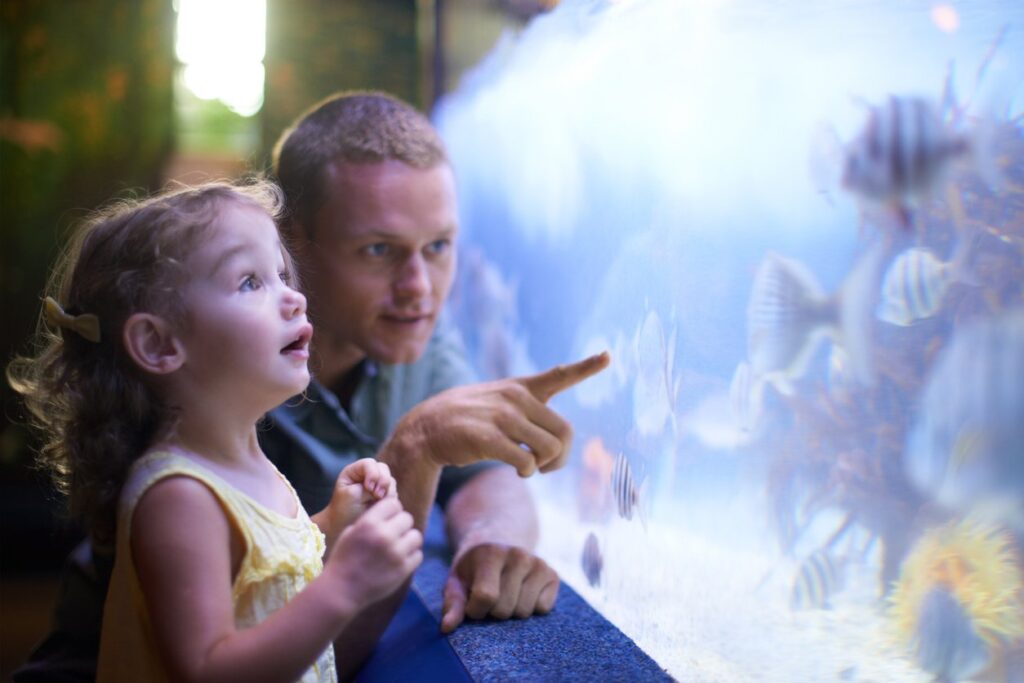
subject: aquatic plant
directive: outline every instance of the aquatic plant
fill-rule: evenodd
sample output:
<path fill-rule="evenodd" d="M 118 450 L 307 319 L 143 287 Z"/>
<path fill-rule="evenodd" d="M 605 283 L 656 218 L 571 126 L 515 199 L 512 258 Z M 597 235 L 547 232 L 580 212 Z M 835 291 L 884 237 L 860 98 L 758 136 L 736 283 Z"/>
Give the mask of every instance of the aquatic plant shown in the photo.
<path fill-rule="evenodd" d="M 907 433 L 935 362 L 959 326 L 1024 306 L 1024 117 L 995 123 L 992 146 L 998 150 L 999 187 L 993 187 L 973 168 L 952 169 L 947 189 L 917 212 L 912 236 L 902 237 L 909 243 L 942 254 L 952 254 L 967 235 L 974 236 L 969 262 L 972 284 L 952 283 L 934 314 L 905 327 L 873 320 L 871 362 L 876 377 L 870 385 L 849 382 L 839 385 L 829 379 L 842 375 L 819 365 L 796 383 L 791 397 L 775 393 L 766 396 L 763 422 L 771 426 L 760 435 L 768 453 L 768 490 L 782 550 L 790 553 L 817 515 L 827 510 L 843 510 L 846 519 L 826 543 L 833 545 L 855 525 L 881 539 L 880 585 L 888 592 L 896 580 L 920 514 L 930 501 L 914 490 L 906 476 L 904 464 Z"/>

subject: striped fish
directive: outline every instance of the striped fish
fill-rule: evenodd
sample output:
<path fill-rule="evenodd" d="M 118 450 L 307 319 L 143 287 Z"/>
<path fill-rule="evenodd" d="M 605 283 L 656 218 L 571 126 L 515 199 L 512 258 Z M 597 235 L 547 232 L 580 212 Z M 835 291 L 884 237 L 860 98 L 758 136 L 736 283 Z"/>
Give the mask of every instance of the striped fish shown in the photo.
<path fill-rule="evenodd" d="M 798 610 L 807 608 L 820 609 L 829 609 L 829 600 L 838 590 L 840 581 L 839 568 L 835 560 L 827 550 L 818 550 L 810 555 L 800 564 L 792 587 L 790 603 L 792 609 Z"/>
<path fill-rule="evenodd" d="M 877 313 L 878 319 L 896 325 L 907 326 L 938 313 L 949 287 L 955 282 L 973 283 L 965 270 L 970 241 L 964 240 L 951 261 L 942 261 L 932 250 L 922 247 L 909 248 L 898 255 L 890 265 L 883 279 L 881 298 Z"/>
<path fill-rule="evenodd" d="M 923 198 L 932 193 L 939 184 L 950 162 L 971 152 L 970 142 L 966 136 L 955 133 L 943 122 L 939 110 L 925 98 L 891 96 L 885 104 L 870 108 L 866 122 L 860 134 L 846 147 L 842 179 L 842 187 L 863 199 L 897 208 L 903 227 L 909 227 L 909 203 Z"/>
<path fill-rule="evenodd" d="M 595 587 L 600 585 L 601 574 L 603 567 L 603 558 L 595 534 L 590 532 L 585 541 L 581 558 L 581 563 L 584 574 L 590 586 Z"/>
<path fill-rule="evenodd" d="M 619 516 L 627 520 L 631 520 L 635 511 L 639 512 L 640 496 L 640 491 L 635 481 L 632 469 L 626 456 L 621 452 L 616 455 L 612 472 L 611 484 L 614 498 Z"/>
<path fill-rule="evenodd" d="M 667 337 L 660 317 L 654 309 L 647 313 L 635 336 L 634 343 L 637 371 L 633 389 L 633 406 L 634 424 L 641 435 L 656 435 L 661 433 L 667 423 L 674 419 L 675 400 L 678 390 L 678 381 L 674 386 L 672 381 L 675 346 L 675 328 Z"/>

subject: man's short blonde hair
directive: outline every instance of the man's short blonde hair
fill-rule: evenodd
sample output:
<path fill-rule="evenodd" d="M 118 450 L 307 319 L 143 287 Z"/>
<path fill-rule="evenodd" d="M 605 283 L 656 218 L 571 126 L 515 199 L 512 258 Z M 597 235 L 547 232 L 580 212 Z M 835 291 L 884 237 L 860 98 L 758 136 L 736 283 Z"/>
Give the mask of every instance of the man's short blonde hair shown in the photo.
<path fill-rule="evenodd" d="M 273 150 L 273 171 L 285 195 L 287 214 L 281 228 L 290 232 L 302 226 L 309 236 L 313 217 L 325 201 L 325 169 L 330 163 L 340 160 L 355 163 L 372 163 L 390 160 L 400 161 L 416 168 L 427 169 L 448 161 L 443 141 L 426 116 L 410 105 L 387 93 L 367 91 L 348 91 L 334 94 L 315 104 L 302 114 L 280 136 Z"/>

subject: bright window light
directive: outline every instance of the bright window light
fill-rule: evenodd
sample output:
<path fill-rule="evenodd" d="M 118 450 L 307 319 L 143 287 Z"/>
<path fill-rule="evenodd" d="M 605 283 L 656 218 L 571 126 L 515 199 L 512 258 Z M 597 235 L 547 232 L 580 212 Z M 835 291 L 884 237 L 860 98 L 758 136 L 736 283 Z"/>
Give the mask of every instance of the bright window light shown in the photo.
<path fill-rule="evenodd" d="M 178 58 L 184 66 L 183 75 L 185 85 L 200 99 L 218 99 L 240 115 L 251 116 L 261 108 L 263 101 L 264 68 L 262 62 L 265 52 L 266 6 L 265 0 L 177 0 L 175 4 L 178 12 L 176 50 Z"/>

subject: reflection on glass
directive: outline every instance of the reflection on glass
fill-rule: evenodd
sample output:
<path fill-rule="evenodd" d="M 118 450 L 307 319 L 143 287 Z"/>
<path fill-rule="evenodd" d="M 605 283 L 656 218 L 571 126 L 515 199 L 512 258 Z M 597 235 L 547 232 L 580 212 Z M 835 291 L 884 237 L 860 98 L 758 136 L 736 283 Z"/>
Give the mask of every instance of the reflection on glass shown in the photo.
<path fill-rule="evenodd" d="M 576 426 L 573 458 L 564 471 L 531 480 L 542 513 L 541 553 L 577 590 L 680 680 L 1017 681 L 1024 664 L 1024 8 L 1010 2 L 800 3 L 565 0 L 499 45 L 436 110 L 460 179 L 464 247 L 453 305 L 483 375 L 520 374 L 607 348 L 614 355 L 612 368 L 554 401 Z"/>

